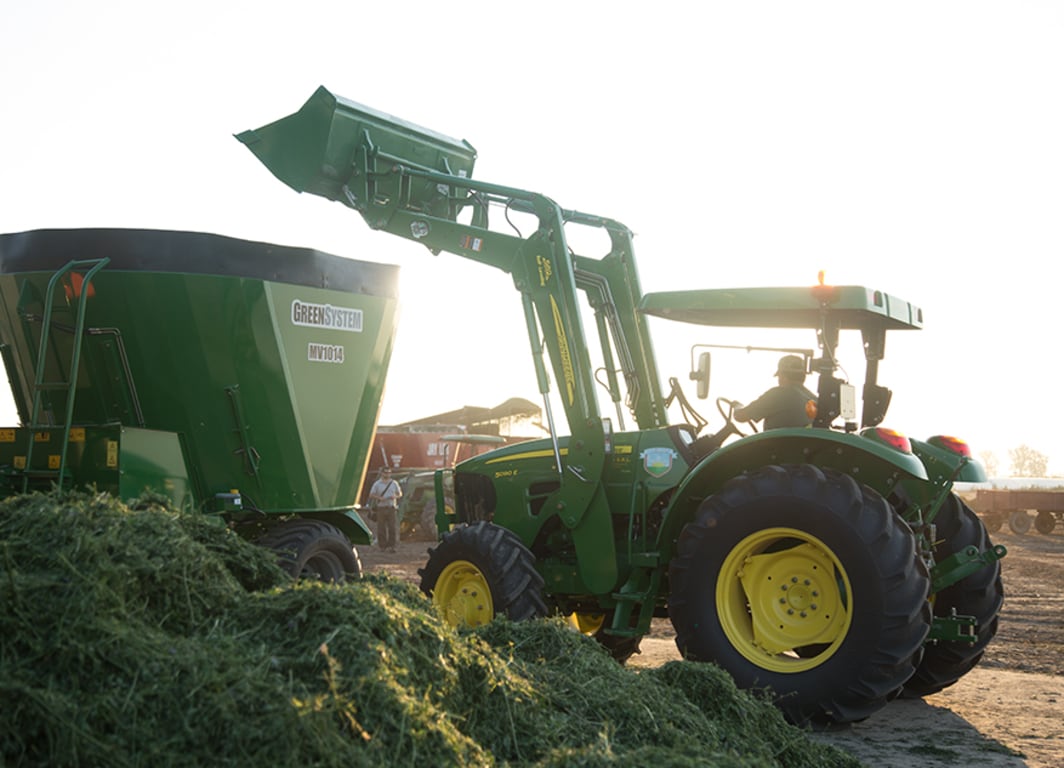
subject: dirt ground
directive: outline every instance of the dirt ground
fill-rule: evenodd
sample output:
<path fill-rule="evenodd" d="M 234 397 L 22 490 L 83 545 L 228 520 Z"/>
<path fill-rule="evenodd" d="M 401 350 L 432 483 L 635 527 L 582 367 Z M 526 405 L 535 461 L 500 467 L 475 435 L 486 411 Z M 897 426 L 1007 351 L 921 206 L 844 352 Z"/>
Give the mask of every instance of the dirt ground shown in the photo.
<path fill-rule="evenodd" d="M 865 765 L 886 768 L 968 766 L 1056 768 L 1064 765 L 1064 526 L 1058 525 L 1052 534 L 1013 535 L 1007 528 L 993 535 L 994 544 L 1005 544 L 1009 553 L 1002 563 L 1005 600 L 998 632 L 979 665 L 955 685 L 923 700 L 897 700 L 865 721 L 839 731 L 817 734 L 813 737 L 854 753 Z M 425 563 L 430 542 L 402 542 L 397 553 L 384 553 L 367 546 L 358 551 L 367 574 L 382 570 L 418 584 L 417 570 Z M 633 666 L 655 666 L 679 657 L 668 620 L 659 620 L 642 644 L 641 653 L 628 663 Z"/>

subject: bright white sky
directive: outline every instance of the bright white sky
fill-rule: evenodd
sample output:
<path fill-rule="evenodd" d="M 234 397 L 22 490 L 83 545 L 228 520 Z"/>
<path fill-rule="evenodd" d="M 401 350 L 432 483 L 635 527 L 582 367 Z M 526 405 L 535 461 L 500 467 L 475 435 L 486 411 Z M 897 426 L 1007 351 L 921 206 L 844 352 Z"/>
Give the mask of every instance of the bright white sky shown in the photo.
<path fill-rule="evenodd" d="M 1008 466 L 1008 450 L 1024 443 L 1049 456 L 1051 473 L 1064 473 L 1063 397 L 1059 393 L 1064 186 L 1064 6 L 1056 2 L 616 2 L 313 2 L 86 2 L 39 0 L 0 5 L 0 232 L 45 228 L 120 227 L 196 230 L 293 245 L 402 266 L 403 312 L 381 422 L 395 423 L 470 404 L 491 406 L 515 395 L 538 401 L 518 296 L 502 273 L 369 230 L 353 211 L 283 187 L 232 135 L 294 112 L 318 87 L 472 143 L 478 150 L 477 178 L 546 193 L 565 206 L 618 219 L 634 230 L 643 289 L 813 284 L 821 268 L 834 284 L 868 284 L 923 306 L 926 330 L 890 337 L 880 379 L 896 393 L 886 424 L 916 437 L 955 433 Z M 776 355 L 715 354 L 712 394 L 748 401 L 770 383 Z M 661 374 L 686 380 L 691 342 L 723 340 L 698 329 L 654 321 Z M 7 395 L 0 399 L 0 424 L 17 423 Z M 721 423 L 710 403 L 700 403 L 714 430 Z M 864 363 L 856 356 L 847 369 L 858 380 Z"/>

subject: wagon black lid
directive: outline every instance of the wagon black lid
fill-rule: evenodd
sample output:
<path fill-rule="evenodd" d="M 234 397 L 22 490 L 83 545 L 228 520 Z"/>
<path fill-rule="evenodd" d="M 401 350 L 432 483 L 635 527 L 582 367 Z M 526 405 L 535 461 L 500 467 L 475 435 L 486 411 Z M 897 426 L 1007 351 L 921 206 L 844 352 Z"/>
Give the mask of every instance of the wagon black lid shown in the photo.
<path fill-rule="evenodd" d="M 72 260 L 110 259 L 108 270 L 184 273 L 252 278 L 276 282 L 394 298 L 398 295 L 398 266 L 351 259 L 312 249 L 244 240 L 215 234 L 184 231 L 90 228 L 86 229 L 45 229 L 0 235 L 0 274 L 58 270 Z"/>

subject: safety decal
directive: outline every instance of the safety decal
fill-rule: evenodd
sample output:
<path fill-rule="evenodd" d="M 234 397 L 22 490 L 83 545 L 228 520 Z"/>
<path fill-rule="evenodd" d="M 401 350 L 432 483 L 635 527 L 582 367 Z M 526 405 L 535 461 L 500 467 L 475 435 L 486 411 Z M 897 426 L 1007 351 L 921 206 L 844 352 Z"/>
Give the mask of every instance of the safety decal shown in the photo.
<path fill-rule="evenodd" d="M 468 235 L 461 237 L 461 247 L 466 250 L 470 250 L 478 253 L 482 248 L 483 243 L 482 239 Z"/>
<path fill-rule="evenodd" d="M 659 478 L 667 474 L 672 468 L 674 459 L 678 457 L 678 453 L 673 449 L 666 447 L 657 447 L 644 450 L 640 455 L 645 471 L 653 477 Z"/>
<path fill-rule="evenodd" d="M 550 300 L 563 376 L 568 404 L 573 405 L 575 398 L 575 373 L 565 329 L 560 310 L 552 294 Z"/>

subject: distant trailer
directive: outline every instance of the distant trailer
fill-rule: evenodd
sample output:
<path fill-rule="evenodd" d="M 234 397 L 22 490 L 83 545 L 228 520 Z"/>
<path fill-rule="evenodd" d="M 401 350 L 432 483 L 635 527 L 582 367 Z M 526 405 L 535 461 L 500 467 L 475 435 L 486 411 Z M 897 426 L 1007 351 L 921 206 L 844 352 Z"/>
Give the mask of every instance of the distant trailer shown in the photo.
<path fill-rule="evenodd" d="M 1034 490 L 980 489 L 975 492 L 974 498 L 969 497 L 969 506 L 982 517 L 989 532 L 998 532 L 1006 520 L 1013 534 L 1026 534 L 1033 524 L 1037 531 L 1043 534 L 1051 534 L 1058 522 L 1064 522 L 1064 490 Z"/>

